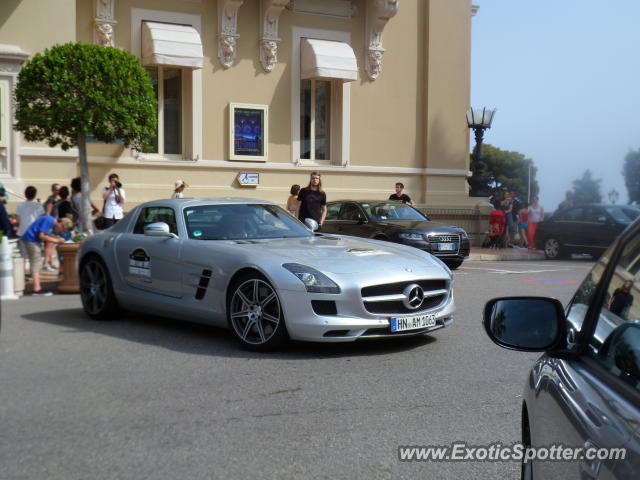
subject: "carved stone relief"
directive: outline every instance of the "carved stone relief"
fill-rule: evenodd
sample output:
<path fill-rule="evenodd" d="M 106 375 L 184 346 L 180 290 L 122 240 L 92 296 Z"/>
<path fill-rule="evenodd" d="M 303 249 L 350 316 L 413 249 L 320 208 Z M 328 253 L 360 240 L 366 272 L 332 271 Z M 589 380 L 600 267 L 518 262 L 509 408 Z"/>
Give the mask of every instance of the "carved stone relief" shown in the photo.
<path fill-rule="evenodd" d="M 367 5 L 366 32 L 366 56 L 365 69 L 369 79 L 375 81 L 381 73 L 382 67 L 382 57 L 385 51 L 382 44 L 382 37 L 383 31 L 388 21 L 397 13 L 399 6 L 399 0 L 368 0 Z"/>
<path fill-rule="evenodd" d="M 117 22 L 115 19 L 115 0 L 95 0 L 94 37 L 95 42 L 102 46 L 115 46 L 114 32 Z"/>
<path fill-rule="evenodd" d="M 280 39 L 278 35 L 278 30 L 279 18 L 282 11 L 287 5 L 290 0 L 262 0 L 262 24 L 260 56 L 260 60 L 264 70 L 270 73 L 274 68 L 277 62 L 277 50 Z"/>
<path fill-rule="evenodd" d="M 244 0 L 218 0 L 219 35 L 218 42 L 218 57 L 222 65 L 226 68 L 230 68 L 234 63 L 236 56 L 236 48 L 238 35 L 237 28 L 238 11 Z"/>

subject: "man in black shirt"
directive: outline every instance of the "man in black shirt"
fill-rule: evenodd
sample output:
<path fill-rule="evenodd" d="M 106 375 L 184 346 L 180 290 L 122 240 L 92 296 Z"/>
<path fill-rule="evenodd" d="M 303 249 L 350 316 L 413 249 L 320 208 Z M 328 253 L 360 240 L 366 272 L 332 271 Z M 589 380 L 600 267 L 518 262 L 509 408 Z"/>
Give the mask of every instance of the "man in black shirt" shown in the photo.
<path fill-rule="evenodd" d="M 321 227 L 324 222 L 327 212 L 326 199 L 326 195 L 322 188 L 320 176 L 319 172 L 312 172 L 308 187 L 300 189 L 297 199 L 299 200 L 297 214 L 298 219 L 304 223 L 306 218 L 313 218 Z"/>
<path fill-rule="evenodd" d="M 389 200 L 400 201 L 411 206 L 415 206 L 415 204 L 408 195 L 403 193 L 404 185 L 400 182 L 395 183 L 395 189 L 396 193 L 389 196 Z"/>

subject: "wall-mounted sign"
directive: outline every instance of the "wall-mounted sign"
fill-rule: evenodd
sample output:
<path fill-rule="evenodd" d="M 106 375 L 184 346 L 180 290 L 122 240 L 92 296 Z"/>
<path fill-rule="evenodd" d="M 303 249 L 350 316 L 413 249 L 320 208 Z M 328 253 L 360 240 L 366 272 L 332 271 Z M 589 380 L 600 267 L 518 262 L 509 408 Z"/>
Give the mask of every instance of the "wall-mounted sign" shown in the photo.
<path fill-rule="evenodd" d="M 229 108 L 230 116 L 229 124 L 230 140 L 230 160 L 267 161 L 268 134 L 268 106 L 262 105 L 231 103 Z"/>
<path fill-rule="evenodd" d="M 238 174 L 238 181 L 241 186 L 249 186 L 253 187 L 258 186 L 260 182 L 259 179 L 259 173 L 252 173 L 242 172 Z"/>

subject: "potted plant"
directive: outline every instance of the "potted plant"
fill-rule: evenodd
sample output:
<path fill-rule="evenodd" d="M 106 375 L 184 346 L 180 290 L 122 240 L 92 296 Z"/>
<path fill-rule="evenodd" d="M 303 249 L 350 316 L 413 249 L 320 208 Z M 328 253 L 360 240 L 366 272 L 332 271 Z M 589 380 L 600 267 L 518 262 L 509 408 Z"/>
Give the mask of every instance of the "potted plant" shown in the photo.
<path fill-rule="evenodd" d="M 58 246 L 58 252 L 62 257 L 61 266 L 62 264 L 63 277 L 58 284 L 58 291 L 62 293 L 79 293 L 80 290 L 79 281 L 76 269 L 76 256 L 81 242 L 90 235 L 87 233 L 76 233 L 72 238 L 72 242 L 64 243 Z"/>

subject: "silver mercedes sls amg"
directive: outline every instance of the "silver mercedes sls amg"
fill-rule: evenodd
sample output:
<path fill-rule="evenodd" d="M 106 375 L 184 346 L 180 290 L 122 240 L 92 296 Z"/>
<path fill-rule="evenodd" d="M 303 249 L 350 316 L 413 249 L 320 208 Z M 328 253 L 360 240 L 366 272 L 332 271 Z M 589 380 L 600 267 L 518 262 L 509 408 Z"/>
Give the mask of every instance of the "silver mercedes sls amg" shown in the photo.
<path fill-rule="evenodd" d="M 245 347 L 257 350 L 274 349 L 287 339 L 327 342 L 343 342 L 366 338 L 395 337 L 423 334 L 450 325 L 455 311 L 451 272 L 440 260 L 418 249 L 381 241 L 313 232 L 283 209 L 270 202 L 248 199 L 225 198 L 158 200 L 139 205 L 114 226 L 85 240 L 77 254 L 82 301 L 85 312 L 94 319 L 114 319 L 121 309 L 228 327 Z"/>

